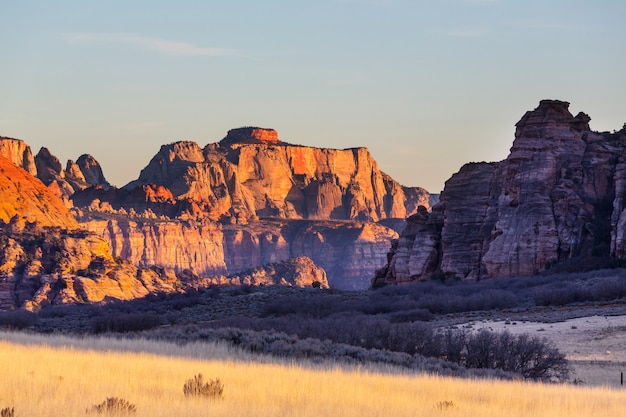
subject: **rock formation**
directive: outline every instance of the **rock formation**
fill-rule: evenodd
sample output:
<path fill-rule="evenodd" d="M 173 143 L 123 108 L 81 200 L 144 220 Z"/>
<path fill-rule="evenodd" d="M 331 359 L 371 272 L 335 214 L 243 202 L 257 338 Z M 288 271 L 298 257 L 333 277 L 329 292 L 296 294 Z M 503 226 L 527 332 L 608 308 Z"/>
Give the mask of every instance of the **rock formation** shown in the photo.
<path fill-rule="evenodd" d="M 18 308 L 37 310 L 49 305 L 106 302 L 110 300 L 132 300 L 149 294 L 179 292 L 208 286 L 213 284 L 286 285 L 310 287 L 316 282 L 323 288 L 328 287 L 324 270 L 316 266 L 310 259 L 300 258 L 283 262 L 276 265 L 268 265 L 234 276 L 199 277 L 187 269 L 176 273 L 172 269 L 138 267 L 131 262 L 113 258 L 107 242 L 89 232 L 77 229 L 70 231 L 55 227 L 43 228 L 31 222 L 18 232 L 9 228 L 0 228 L 0 311 Z"/>
<path fill-rule="evenodd" d="M 58 226 L 69 229 L 74 229 L 78 227 L 77 222 L 62 202 L 52 194 L 50 190 L 36 178 L 7 159 L 0 156 L 0 189 L 2 197 L 0 204 L 0 224 L 13 222 L 15 226 L 23 225 L 28 222 L 35 222 L 42 226 Z"/>
<path fill-rule="evenodd" d="M 323 269 L 319 267 L 309 258 L 305 256 L 298 257 L 245 270 L 233 275 L 226 277 L 221 276 L 205 278 L 197 277 L 194 282 L 197 286 L 205 288 L 210 285 L 275 285 L 305 287 L 329 288 L 326 273 Z"/>
<path fill-rule="evenodd" d="M 325 219 L 377 221 L 386 218 L 403 218 L 413 213 L 419 204 L 428 205 L 428 194 L 424 189 L 402 187 L 390 177 L 381 172 L 366 147 L 342 150 L 315 148 L 288 144 L 279 140 L 276 131 L 258 128 L 231 129 L 221 142 L 207 145 L 203 150 L 196 142 L 178 142 L 163 146 L 136 180 L 123 187 L 128 190 L 152 184 L 168 188 L 177 200 L 194 200 L 200 209 L 200 213 L 214 220 L 229 218 L 233 222 L 243 222 L 260 217 L 272 217 L 302 219 Z"/>
<path fill-rule="evenodd" d="M 98 162 L 90 155 L 85 154 L 80 156 L 76 162 L 68 159 L 65 170 L 57 157 L 52 154 L 47 148 L 42 147 L 35 157 L 35 161 L 37 169 L 37 177 L 50 188 L 56 191 L 57 196 L 68 198 L 77 191 L 84 190 L 92 186 L 98 186 L 107 190 L 111 185 L 105 179 L 100 166 Z"/>
<path fill-rule="evenodd" d="M 99 164 L 91 155 L 85 154 L 80 156 L 76 162 L 68 159 L 65 170 L 57 157 L 52 154 L 47 148 L 42 147 L 34 158 L 31 149 L 23 140 L 0 137 L 0 155 L 10 160 L 13 164 L 23 169 L 38 178 L 58 196 L 68 198 L 76 191 L 85 189 L 92 186 L 97 186 L 107 189 L 111 186 L 106 180 Z"/>
<path fill-rule="evenodd" d="M 398 234 L 386 226 L 368 222 L 349 222 L 276 219 L 252 222 L 246 225 L 230 224 L 221 225 L 210 221 L 152 219 L 141 217 L 131 220 L 124 216 L 114 215 L 106 216 L 99 212 L 101 219 L 95 219 L 93 215 L 81 220 L 80 224 L 108 242 L 114 256 L 130 260 L 134 264 L 145 267 L 155 265 L 181 272 L 187 269 L 200 276 L 216 276 L 233 275 L 256 266 L 284 261 L 294 257 L 307 256 L 327 272 L 329 285 L 334 288 L 351 290 L 368 288 L 372 273 L 384 264 L 390 240 Z"/>
<path fill-rule="evenodd" d="M 626 130 L 613 133 L 590 131 L 588 115 L 581 113 L 574 117 L 568 110 L 569 103 L 556 100 L 543 100 L 535 110 L 527 112 L 517 124 L 514 143 L 507 160 L 497 163 L 474 163 L 466 165 L 447 181 L 439 202 L 430 213 L 423 210 L 408 219 L 408 224 L 398 240 L 393 243 L 388 264 L 377 273 L 374 283 L 401 283 L 438 276 L 472 281 L 492 277 L 531 275 L 563 262 L 598 257 L 624 259 L 626 214 L 624 210 Z"/>
<path fill-rule="evenodd" d="M 109 186 L 98 163 L 88 154 L 64 165 L 45 147 L 34 158 L 25 144 L 18 140 L 2 140 L 15 163 L 28 166 L 27 160 L 33 161 L 33 173 L 70 207 L 82 226 L 106 241 L 113 256 L 125 259 L 142 268 L 154 266 L 170 269 L 179 274 L 185 271 L 204 277 L 231 275 L 268 263 L 285 261 L 294 257 L 308 256 L 327 271 L 329 285 L 341 289 L 365 289 L 374 271 L 384 265 L 389 240 L 395 238 L 406 216 L 415 212 L 420 205 L 428 206 L 432 197 L 423 188 L 402 186 L 380 170 L 366 148 L 344 150 L 315 148 L 289 144 L 280 140 L 276 130 L 248 127 L 231 130 L 222 141 L 201 148 L 196 142 L 183 141 L 163 146 L 135 181 L 120 189 Z"/>
<path fill-rule="evenodd" d="M 131 260 L 139 265 L 157 265 L 178 270 L 189 269 L 200 275 L 231 274 L 270 262 L 276 262 L 299 256 L 308 256 L 325 269 L 331 286 L 340 289 L 365 289 L 374 271 L 384 265 L 389 240 L 398 234 L 387 226 L 387 222 L 401 223 L 421 205 L 428 206 L 432 196 L 419 187 L 404 187 L 380 170 L 366 148 L 341 150 L 306 147 L 280 141 L 275 130 L 250 127 L 230 130 L 222 141 L 201 148 L 196 142 L 184 141 L 162 146 L 138 178 L 121 189 L 89 188 L 72 194 L 75 211 L 83 225 L 108 241 L 115 255 Z M 373 223 L 384 218 L 385 225 Z"/>
<path fill-rule="evenodd" d="M 4 137 L 0 137 L 0 156 L 1 156 L 9 160 L 18 167 L 20 167 L 32 175 L 36 177 L 37 171 L 31 148 L 22 140 Z"/>
<path fill-rule="evenodd" d="M 197 287 L 201 281 L 187 267 L 194 267 L 188 260 L 193 259 L 205 266 L 221 256 L 221 264 L 213 265 L 213 270 L 218 273 L 225 272 L 220 226 L 214 223 L 186 228 L 180 221 L 173 229 L 165 222 L 153 224 L 149 229 L 133 224 L 142 243 L 151 242 L 141 254 L 140 266 L 113 256 L 107 241 L 91 232 L 82 229 L 60 199 L 38 179 L 4 157 L 0 156 L 0 189 L 3 198 L 0 204 L 0 310 L 19 308 L 36 310 L 50 304 L 83 303 L 103 302 L 109 299 L 130 300 L 154 293 L 180 291 Z M 268 284 L 273 283 L 309 286 L 316 282 L 323 287 L 328 286 L 324 270 L 316 266 L 308 259 L 298 259 L 275 266 L 265 266 L 264 274 L 258 271 L 241 277 L 215 278 L 216 281 Z M 115 251 L 134 260 L 133 233 L 125 240 L 122 231 L 112 230 L 111 235 Z M 45 149 L 41 154 L 46 158 L 47 164 L 40 163 L 40 173 L 52 173 L 55 182 L 60 172 L 53 157 Z M 151 255 L 150 249 L 158 248 L 158 252 L 175 261 L 177 271 L 151 266 L 159 260 Z M 199 248 L 192 245 L 195 237 Z M 15 147 L 21 152 L 27 148 Z M 180 230 L 184 231 L 182 235 L 175 234 Z"/>

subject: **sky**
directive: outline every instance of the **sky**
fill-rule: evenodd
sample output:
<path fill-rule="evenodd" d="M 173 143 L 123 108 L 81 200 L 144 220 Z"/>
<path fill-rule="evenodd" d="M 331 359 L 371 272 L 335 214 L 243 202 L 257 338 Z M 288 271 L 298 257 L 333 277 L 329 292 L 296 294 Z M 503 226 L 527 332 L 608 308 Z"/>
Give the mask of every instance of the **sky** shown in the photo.
<path fill-rule="evenodd" d="M 621 130 L 626 120 L 626 0 L 298 0 L 163 1 L 157 0 L 59 1 L 0 0 L 0 135 L 26 140 L 35 153 L 44 145 L 64 163 L 88 152 L 100 162 L 108 180 L 119 187 L 135 179 L 163 144 L 192 139 L 202 146 L 223 139 L 230 128 L 257 126 L 276 129 L 282 141 L 309 146 L 339 148 L 368 147 L 381 169 L 406 186 L 422 186 L 434 194 L 442 191 L 445 181 L 467 161 L 499 161 L 506 158 L 514 138 L 514 125 L 526 111 L 534 109 L 543 98 L 569 101 L 572 114 L 583 111 L 591 116 L 591 129 L 601 131 Z"/>

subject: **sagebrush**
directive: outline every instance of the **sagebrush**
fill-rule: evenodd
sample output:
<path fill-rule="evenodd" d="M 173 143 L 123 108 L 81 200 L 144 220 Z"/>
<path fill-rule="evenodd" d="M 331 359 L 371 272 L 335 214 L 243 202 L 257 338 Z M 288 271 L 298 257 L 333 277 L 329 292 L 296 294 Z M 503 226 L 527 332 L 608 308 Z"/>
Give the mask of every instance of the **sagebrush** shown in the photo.
<path fill-rule="evenodd" d="M 134 414 L 137 410 L 136 406 L 124 399 L 116 397 L 110 397 L 101 403 L 94 406 L 87 410 L 87 412 L 94 412 L 98 414 L 102 414 L 107 416 L 111 416 L 129 414 Z"/>
<path fill-rule="evenodd" d="M 0 417 L 15 417 L 15 411 L 13 407 L 7 407 L 0 410 Z"/>
<path fill-rule="evenodd" d="M 203 378 L 202 374 L 198 374 L 186 381 L 183 387 L 184 396 L 193 396 L 217 399 L 222 398 L 223 394 L 224 386 L 219 378 L 205 382 Z"/>

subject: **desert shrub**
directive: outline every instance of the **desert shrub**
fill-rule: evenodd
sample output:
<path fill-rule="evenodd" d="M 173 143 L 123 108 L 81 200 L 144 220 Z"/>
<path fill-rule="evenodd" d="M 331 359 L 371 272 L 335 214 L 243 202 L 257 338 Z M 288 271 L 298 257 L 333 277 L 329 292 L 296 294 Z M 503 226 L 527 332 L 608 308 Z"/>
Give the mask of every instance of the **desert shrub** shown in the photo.
<path fill-rule="evenodd" d="M 390 327 L 388 343 L 385 347 L 389 350 L 398 352 L 402 352 L 413 355 L 418 354 L 425 356 L 437 356 L 441 349 L 439 342 L 439 338 L 435 336 L 431 326 L 427 324 L 419 322 L 407 323 L 395 324 Z"/>
<path fill-rule="evenodd" d="M 116 397 L 110 397 L 106 399 L 106 400 L 99 404 L 95 405 L 89 409 L 87 409 L 87 412 L 102 414 L 106 416 L 114 416 L 118 415 L 131 414 L 136 412 L 137 410 L 136 406 L 126 400 Z"/>
<path fill-rule="evenodd" d="M 589 289 L 590 297 L 593 301 L 605 301 L 623 298 L 626 296 L 626 280 L 620 277 L 611 277 L 609 278 L 605 278 L 593 284 Z"/>
<path fill-rule="evenodd" d="M 468 368 L 491 369 L 498 369 L 519 374 L 526 379 L 545 381 L 557 380 L 564 381 L 569 376 L 570 368 L 564 354 L 559 351 L 553 344 L 542 338 L 525 334 L 513 335 L 507 331 L 499 333 L 492 332 L 484 329 L 476 333 L 470 333 L 459 330 L 455 331 L 450 330 L 444 334 L 440 357 L 453 361 Z"/>
<path fill-rule="evenodd" d="M 38 318 L 36 314 L 27 311 L 21 310 L 17 310 L 13 311 L 4 312 L 0 313 L 0 326 L 15 330 L 19 330 L 24 329 L 30 327 L 34 325 L 38 322 Z"/>
<path fill-rule="evenodd" d="M 548 305 L 561 306 L 590 299 L 589 294 L 582 288 L 580 283 L 576 282 L 557 282 L 545 285 L 538 288 L 533 291 L 532 296 L 537 305 L 550 306 Z"/>
<path fill-rule="evenodd" d="M 262 316 L 267 317 L 273 316 L 276 317 L 292 315 L 296 315 L 301 317 L 316 318 L 321 318 L 326 317 L 334 313 L 340 309 L 339 303 L 334 299 L 327 297 L 305 297 L 299 294 L 294 294 L 285 296 L 279 297 L 265 305 L 262 311 Z"/>
<path fill-rule="evenodd" d="M 0 410 L 0 417 L 15 417 L 15 411 L 13 407 L 7 407 Z"/>
<path fill-rule="evenodd" d="M 419 300 L 418 307 L 429 311 L 434 314 L 440 314 L 457 313 L 470 311 L 493 310 L 513 307 L 519 305 L 519 298 L 509 291 L 496 289 L 486 289 L 482 286 L 474 288 L 469 287 L 467 284 L 460 284 L 456 289 L 453 285 L 445 291 L 441 291 L 427 298 L 425 297 Z"/>
<path fill-rule="evenodd" d="M 426 309 L 419 308 L 417 309 L 411 309 L 409 310 L 396 312 L 391 314 L 390 319 L 391 323 L 398 323 L 420 321 L 429 321 L 433 319 L 433 315 L 430 311 Z"/>
<path fill-rule="evenodd" d="M 185 396 L 192 396 L 218 399 L 223 396 L 224 385 L 221 382 L 219 378 L 205 382 L 201 373 L 186 381 L 183 387 L 183 392 Z"/>
<path fill-rule="evenodd" d="M 435 404 L 435 408 L 436 408 L 441 411 L 450 409 L 455 408 L 455 406 L 454 402 L 450 400 L 445 400 L 447 401 L 441 401 Z"/>
<path fill-rule="evenodd" d="M 161 324 L 161 318 L 154 314 L 145 313 L 129 314 L 120 313 L 111 315 L 99 316 L 92 319 L 92 330 L 94 333 L 113 332 L 120 332 L 120 333 L 146 330 L 154 328 Z"/>

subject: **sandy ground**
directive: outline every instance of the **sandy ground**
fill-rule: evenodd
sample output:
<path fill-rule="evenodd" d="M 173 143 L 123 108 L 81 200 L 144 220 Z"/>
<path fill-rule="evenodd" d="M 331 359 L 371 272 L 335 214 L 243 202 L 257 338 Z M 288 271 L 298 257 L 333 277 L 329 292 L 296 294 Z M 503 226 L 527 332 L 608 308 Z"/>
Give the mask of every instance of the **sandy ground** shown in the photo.
<path fill-rule="evenodd" d="M 573 366 L 572 380 L 590 385 L 599 385 L 617 387 L 621 387 L 621 375 L 623 371 L 626 385 L 626 315 L 612 316 L 594 316 L 569 319 L 563 321 L 547 323 L 543 322 L 507 320 L 489 320 L 471 321 L 454 327 L 476 330 L 486 328 L 495 331 L 507 330 L 513 334 L 525 333 L 538 335 L 554 342 L 557 347 L 564 353 L 571 362 Z"/>

